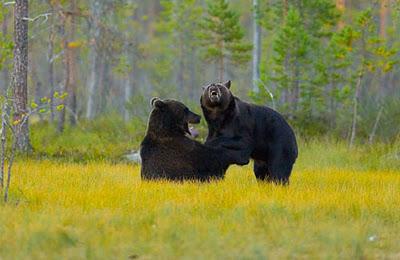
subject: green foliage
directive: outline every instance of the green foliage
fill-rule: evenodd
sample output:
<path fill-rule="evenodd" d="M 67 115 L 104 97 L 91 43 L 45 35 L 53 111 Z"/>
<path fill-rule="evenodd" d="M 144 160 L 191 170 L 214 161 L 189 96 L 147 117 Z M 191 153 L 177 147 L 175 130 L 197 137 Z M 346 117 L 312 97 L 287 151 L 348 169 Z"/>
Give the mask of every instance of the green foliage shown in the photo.
<path fill-rule="evenodd" d="M 207 13 L 200 24 L 201 28 L 199 35 L 203 49 L 203 56 L 207 61 L 216 63 L 228 60 L 236 64 L 245 64 L 251 59 L 250 52 L 253 46 L 244 40 L 244 33 L 239 22 L 239 14 L 229 8 L 229 3 L 225 0 L 218 0 L 216 1 L 208 1 L 207 6 Z"/>
<path fill-rule="evenodd" d="M 253 102 L 274 107 L 286 117 L 300 134 L 313 137 L 326 134 L 347 138 L 351 123 L 353 103 L 358 76 L 363 72 L 360 89 L 357 137 L 368 138 L 378 113 L 382 109 L 382 117 L 377 129 L 377 138 L 381 140 L 393 140 L 399 132 L 396 116 L 400 94 L 397 87 L 400 73 L 400 1 L 389 1 L 385 35 L 381 36 L 379 3 L 364 0 L 346 1 L 346 7 L 341 18 L 333 0 L 279 0 L 259 1 L 260 6 L 259 21 L 262 26 L 261 80 L 257 94 L 250 92 L 251 66 L 236 66 L 249 63 L 251 46 L 248 42 L 252 35 L 252 1 L 156 0 L 141 1 L 123 0 L 77 1 L 76 16 L 74 16 L 75 34 L 68 42 L 68 47 L 76 49 L 76 60 L 74 64 L 77 103 L 76 114 L 80 122 L 86 113 L 90 75 L 97 75 L 96 90 L 93 107 L 96 112 L 103 115 L 111 111 L 124 113 L 127 108 L 131 117 L 146 122 L 149 111 L 148 100 L 153 96 L 176 98 L 190 104 L 192 109 L 198 108 L 198 98 L 201 91 L 200 86 L 214 80 L 216 71 L 234 82 L 233 91 L 243 100 L 250 91 L 249 96 Z M 38 110 L 42 120 L 48 120 L 50 116 L 49 109 L 42 109 L 40 99 L 44 95 L 50 96 L 50 91 L 59 91 L 65 80 L 65 63 L 63 45 L 63 32 L 69 31 L 69 22 L 64 29 L 60 11 L 48 17 L 42 16 L 29 24 L 29 56 L 31 69 L 28 76 L 29 100 L 36 100 L 28 104 L 31 110 Z M 8 35 L 0 34 L 0 69 L 12 67 L 12 3 L 4 7 L 3 2 L 0 6 L 0 24 L 8 11 Z M 49 12 L 50 5 L 57 9 L 70 10 L 71 1 L 62 0 L 57 4 L 53 1 L 30 1 L 29 11 L 31 17 Z M 49 35 L 51 27 L 53 31 L 52 69 L 55 89 L 51 90 L 49 83 Z M 60 111 L 71 107 L 72 98 L 65 96 L 65 102 L 56 102 Z M 123 97 L 128 85 L 132 87 L 130 101 Z M 9 79 L 4 80 L 5 70 L 0 74 L 0 84 L 5 84 Z M 90 66 L 95 59 L 96 67 Z M 57 107 L 53 107 L 58 118 Z M 94 33 L 94 28 L 99 28 L 98 32 Z M 96 61 L 93 54 L 98 53 Z"/>
<path fill-rule="evenodd" d="M 276 98 L 276 108 L 286 116 L 301 134 L 308 136 L 320 135 L 330 132 L 346 138 L 351 121 L 352 104 L 354 97 L 355 87 L 360 74 L 363 73 L 361 85 L 362 91 L 369 90 L 368 94 L 360 94 L 373 97 L 370 102 L 376 102 L 378 109 L 370 106 L 371 114 L 376 116 L 380 106 L 387 105 L 382 103 L 382 89 L 370 86 L 382 84 L 385 75 L 395 70 L 399 61 L 399 51 L 398 40 L 386 40 L 381 37 L 377 30 L 374 12 L 370 8 L 359 12 L 353 22 L 339 29 L 335 28 L 339 17 L 338 13 L 332 1 L 323 0 L 301 1 L 283 1 L 271 1 L 269 5 L 262 6 L 261 25 L 273 36 L 272 51 L 262 65 L 260 92 L 256 97 L 253 92 L 250 97 L 258 103 L 271 105 L 271 92 Z M 370 116 L 371 120 L 358 120 L 361 128 L 371 131 L 374 119 Z M 368 105 L 367 100 L 363 98 L 364 105 Z M 395 137 L 392 132 L 391 138 Z"/>
<path fill-rule="evenodd" d="M 144 135 L 146 125 L 144 121 L 137 119 L 129 122 L 125 122 L 117 116 L 110 116 L 98 118 L 96 121 L 84 122 L 80 122 L 77 127 L 66 127 L 65 131 L 61 134 L 58 133 L 56 127 L 47 122 L 40 122 L 32 124 L 31 129 L 31 141 L 34 151 L 34 156 L 41 158 L 49 158 L 81 162 L 93 160 L 121 161 L 124 154 L 139 148 L 140 142 Z"/>
<path fill-rule="evenodd" d="M 2 32 L 0 35 L 0 70 L 2 70 L 4 66 L 10 66 L 10 64 L 7 64 L 7 60 L 8 61 L 12 58 L 13 52 L 13 43 L 10 35 L 4 35 Z M 1 7 L 0 16 L 0 24 L 2 23 L 5 15 L 7 15 L 7 8 L 6 8 L 2 6 L 4 4 L 0 3 L 0 9 Z"/>
<path fill-rule="evenodd" d="M 311 1 L 287 1 L 287 6 L 281 2 L 273 2 L 271 6 L 264 7 L 264 11 L 262 25 L 274 35 L 272 57 L 269 61 L 269 70 L 264 68 L 262 78 L 266 85 L 269 85 L 277 99 L 278 109 L 292 119 L 296 118 L 298 125 L 312 124 L 318 121 L 323 129 L 326 121 L 320 111 L 325 111 L 325 90 L 323 86 L 326 82 L 326 78 L 324 58 L 326 50 L 325 39 L 331 37 L 338 15 L 334 5 L 329 1 L 319 0 Z M 266 96 L 269 100 L 270 93 Z"/>

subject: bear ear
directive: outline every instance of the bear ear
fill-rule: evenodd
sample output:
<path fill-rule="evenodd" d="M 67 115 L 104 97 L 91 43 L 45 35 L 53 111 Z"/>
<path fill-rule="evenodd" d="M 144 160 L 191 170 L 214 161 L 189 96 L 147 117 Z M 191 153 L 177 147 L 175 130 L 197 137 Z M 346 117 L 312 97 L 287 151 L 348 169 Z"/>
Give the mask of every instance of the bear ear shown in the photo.
<path fill-rule="evenodd" d="M 151 106 L 154 108 L 155 107 L 161 107 L 164 103 L 162 100 L 157 97 L 153 97 L 155 98 L 152 98 L 150 104 L 151 102 Z"/>
<path fill-rule="evenodd" d="M 222 84 L 227 88 L 230 89 L 231 85 L 231 81 L 229 80 L 226 82 Z"/>
<path fill-rule="evenodd" d="M 160 100 L 159 99 L 158 97 L 153 97 L 150 102 L 151 106 L 153 107 L 156 100 Z"/>

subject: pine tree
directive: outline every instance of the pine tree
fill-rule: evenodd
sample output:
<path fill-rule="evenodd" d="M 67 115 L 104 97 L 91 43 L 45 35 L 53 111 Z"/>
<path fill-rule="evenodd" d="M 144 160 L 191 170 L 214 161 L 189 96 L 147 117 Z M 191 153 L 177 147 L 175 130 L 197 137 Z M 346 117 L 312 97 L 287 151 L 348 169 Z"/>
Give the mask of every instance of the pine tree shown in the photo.
<path fill-rule="evenodd" d="M 28 0 L 19 0 L 15 1 L 14 18 L 14 73 L 13 85 L 14 97 L 14 121 L 21 125 L 17 128 L 16 134 L 18 149 L 22 152 L 30 152 L 31 148 L 29 132 L 29 127 L 28 118 L 24 116 L 27 112 L 28 89 L 27 84 L 28 76 L 28 21 L 22 18 L 28 17 Z"/>
<path fill-rule="evenodd" d="M 218 77 L 220 81 L 223 81 L 225 70 L 225 62 L 229 61 L 235 64 L 246 64 L 251 58 L 251 53 L 252 45 L 248 43 L 244 40 L 244 34 L 239 22 L 239 15 L 230 9 L 227 0 L 218 0 L 216 1 L 209 1 L 207 7 L 207 13 L 200 25 L 201 29 L 199 36 L 204 52 L 203 54 L 206 61 L 216 63 L 218 67 Z"/>
<path fill-rule="evenodd" d="M 267 30 L 272 30 L 275 36 L 272 43 L 273 48 L 271 70 L 265 70 L 266 76 L 270 84 L 274 86 L 274 90 L 280 98 L 280 109 L 291 117 L 301 118 L 304 117 L 309 121 L 310 115 L 319 117 L 318 112 L 324 104 L 322 99 L 325 91 L 324 86 L 316 77 L 318 74 L 320 64 L 318 58 L 324 55 L 325 50 L 328 40 L 331 36 L 337 22 L 338 14 L 334 4 L 329 0 L 289 0 L 284 2 L 277 2 L 271 5 L 267 10 L 265 16 L 268 20 L 263 25 Z"/>
<path fill-rule="evenodd" d="M 301 83 L 305 81 L 305 77 L 307 69 L 307 56 L 310 51 L 310 36 L 306 31 L 301 21 L 301 16 L 298 10 L 290 8 L 287 14 L 285 23 L 282 27 L 273 43 L 274 51 L 273 64 L 274 62 L 273 69 L 274 73 L 271 78 L 277 84 L 277 89 L 280 94 L 282 101 L 285 105 L 290 105 L 290 115 L 294 115 L 296 112 L 298 107 Z"/>
<path fill-rule="evenodd" d="M 160 3 L 164 10 L 160 13 L 160 20 L 157 24 L 159 38 L 157 38 L 157 44 L 163 44 L 165 49 L 160 48 L 162 52 L 171 54 L 171 64 L 173 64 L 170 69 L 175 68 L 174 83 L 176 82 L 177 90 L 181 98 L 189 96 L 193 96 L 193 90 L 188 88 L 195 86 L 196 75 L 199 73 L 196 68 L 197 56 L 197 52 L 196 52 L 198 45 L 196 31 L 198 31 L 199 17 L 202 13 L 202 9 L 199 5 L 199 0 L 176 0 L 172 1 L 168 0 L 162 0 Z"/>

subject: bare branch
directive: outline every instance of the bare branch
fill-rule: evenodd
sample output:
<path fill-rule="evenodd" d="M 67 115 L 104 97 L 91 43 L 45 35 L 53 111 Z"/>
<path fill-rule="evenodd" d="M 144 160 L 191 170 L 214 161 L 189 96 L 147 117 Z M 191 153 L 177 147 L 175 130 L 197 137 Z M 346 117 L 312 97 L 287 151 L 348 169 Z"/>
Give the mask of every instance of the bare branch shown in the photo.
<path fill-rule="evenodd" d="M 43 13 L 45 14 L 41 14 L 33 18 L 25 17 L 22 18 L 22 20 L 27 20 L 25 21 L 33 22 L 42 17 L 45 17 L 45 21 L 44 19 L 43 23 L 47 22 L 48 18 L 48 16 L 52 15 L 52 13 Z"/>
<path fill-rule="evenodd" d="M 9 1 L 11 2 L 7 2 L 3 3 L 3 6 L 14 5 L 15 3 L 15 1 Z"/>

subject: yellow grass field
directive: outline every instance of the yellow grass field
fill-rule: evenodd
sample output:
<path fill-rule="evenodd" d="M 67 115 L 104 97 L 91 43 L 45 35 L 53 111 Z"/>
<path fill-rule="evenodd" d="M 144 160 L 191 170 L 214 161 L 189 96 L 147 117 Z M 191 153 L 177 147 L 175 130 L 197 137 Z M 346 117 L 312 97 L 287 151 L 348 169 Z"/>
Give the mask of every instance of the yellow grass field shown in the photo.
<path fill-rule="evenodd" d="M 321 170 L 300 166 L 295 169 L 290 187 L 279 187 L 269 184 L 256 183 L 250 167 L 231 167 L 224 181 L 205 184 L 193 183 L 145 183 L 140 180 L 139 167 L 126 164 L 90 163 L 86 164 L 59 163 L 49 161 L 35 162 L 20 162 L 15 165 L 10 204 L 0 206 L 0 259 L 117 259 L 140 258 L 144 259 L 163 258 L 171 259 L 180 258 L 192 259 L 257 258 L 262 259 L 268 257 L 273 259 L 310 257 L 315 258 L 361 258 L 372 259 L 377 258 L 400 259 L 400 172 L 372 170 L 362 171 L 347 169 L 341 170 L 327 167 Z"/>

